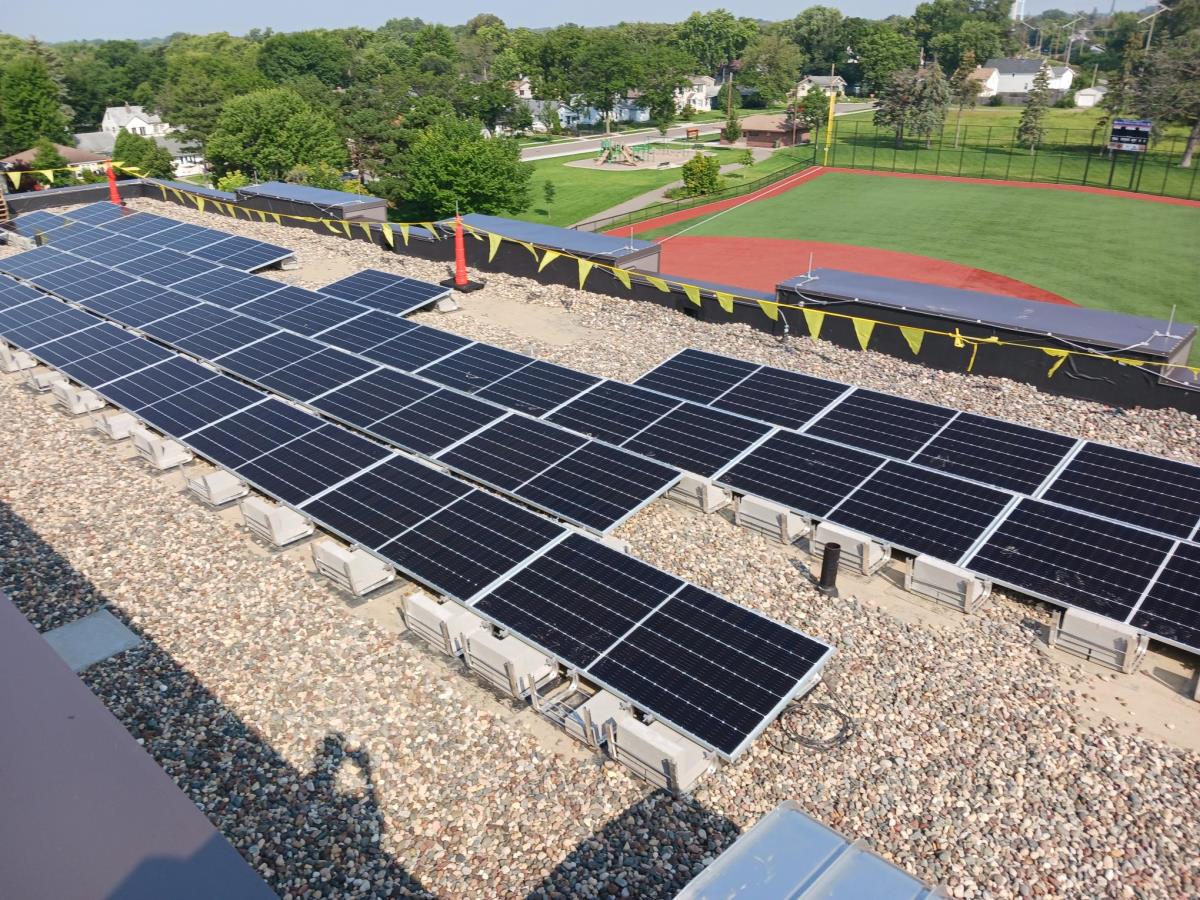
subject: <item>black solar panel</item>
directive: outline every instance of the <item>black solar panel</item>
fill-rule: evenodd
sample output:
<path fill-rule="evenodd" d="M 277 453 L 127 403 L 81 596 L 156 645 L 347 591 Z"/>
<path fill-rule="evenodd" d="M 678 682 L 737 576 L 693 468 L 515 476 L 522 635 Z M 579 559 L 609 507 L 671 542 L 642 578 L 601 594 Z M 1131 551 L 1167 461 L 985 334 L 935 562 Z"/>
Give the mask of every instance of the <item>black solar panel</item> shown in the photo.
<path fill-rule="evenodd" d="M 130 340 L 82 359 L 58 364 L 59 369 L 83 384 L 98 386 L 171 358 L 171 352 L 144 340 Z"/>
<path fill-rule="evenodd" d="M 107 266 L 120 266 L 132 261 L 155 253 L 159 248 L 151 244 L 123 236 L 108 234 L 100 239 L 76 248 L 71 251 L 79 256 Z"/>
<path fill-rule="evenodd" d="M 60 286 L 73 284 L 88 279 L 105 275 L 109 270 L 102 266 L 93 262 L 80 260 L 74 265 L 68 266 L 51 272 L 29 277 L 33 282 L 44 289 L 53 292 Z"/>
<path fill-rule="evenodd" d="M 211 270 L 211 264 L 199 259 L 168 249 L 163 249 L 154 254 L 121 265 L 121 271 L 136 275 L 148 281 L 166 286 L 186 281 Z"/>
<path fill-rule="evenodd" d="M 884 461 L 881 457 L 826 442 L 805 435 L 780 430 L 719 477 L 721 483 L 742 494 L 760 497 L 779 503 L 800 514 L 822 518 L 839 502 L 870 475 Z"/>
<path fill-rule="evenodd" d="M 564 533 L 564 529 L 535 514 L 481 491 L 473 491 L 403 535 L 380 549 L 380 554 L 428 585 L 449 596 L 467 600 Z"/>
<path fill-rule="evenodd" d="M 435 471 L 427 466 L 403 457 L 395 456 L 382 464 L 355 477 L 346 483 L 302 505 L 305 513 L 314 517 L 348 540 L 363 547 L 375 549 L 402 535 L 407 530 L 473 490 L 462 481 Z"/>
<path fill-rule="evenodd" d="M 770 367 L 763 367 L 746 378 L 712 404 L 716 408 L 764 421 L 787 428 L 798 429 L 845 392 L 848 388 L 840 383 Z"/>
<path fill-rule="evenodd" d="M 107 233 L 91 225 L 81 223 L 71 222 L 42 235 L 41 242 L 55 247 L 62 250 L 73 250 L 82 248 L 105 239 Z"/>
<path fill-rule="evenodd" d="M 4 328 L 4 336 L 7 341 L 16 346 L 31 349 L 46 342 L 59 339 L 96 325 L 101 321 L 95 316 L 77 309 L 64 306 L 52 315 L 38 318 L 22 326 Z"/>
<path fill-rule="evenodd" d="M 362 310 L 343 301 L 335 300 L 320 300 L 275 319 L 273 324 L 308 336 L 316 335 L 342 324 L 362 314 Z M 246 311 L 240 308 L 239 312 Z"/>
<path fill-rule="evenodd" d="M 48 246 L 44 246 L 8 257 L 0 258 L 0 271 L 22 278 L 29 279 L 80 263 L 80 258 Z"/>
<path fill-rule="evenodd" d="M 227 308 L 232 308 L 279 290 L 283 287 L 281 283 L 257 276 L 246 274 L 233 269 L 213 266 L 209 271 L 180 282 L 175 286 L 176 290 Z"/>
<path fill-rule="evenodd" d="M 363 352 L 368 358 L 407 371 L 413 371 L 471 343 L 469 339 L 424 326 L 419 325 L 408 329 L 402 334 L 381 343 Z M 322 335 L 323 340 L 330 339 L 330 335 Z"/>
<path fill-rule="evenodd" d="M 611 443 L 619 444 L 637 434 L 671 410 L 680 405 L 680 401 L 640 388 L 613 381 L 606 381 L 547 416 L 547 420 Z"/>
<path fill-rule="evenodd" d="M 956 414 L 948 409 L 862 389 L 857 389 L 831 409 L 824 416 L 806 429 L 807 433 L 903 460 L 909 459 Z"/>
<path fill-rule="evenodd" d="M 371 269 L 366 269 L 321 289 L 322 293 L 338 298 L 357 301 L 368 307 L 402 315 L 425 306 L 447 293 L 447 289 L 442 286 Z"/>
<path fill-rule="evenodd" d="M 141 239 L 151 239 L 156 245 L 163 246 L 160 239 L 180 224 L 167 218 L 146 213 L 137 213 L 118 220 L 114 220 L 103 225 L 104 229 L 128 236 Z"/>
<path fill-rule="evenodd" d="M 1045 431 L 963 412 L 949 424 L 913 461 L 925 466 L 1018 492 L 1032 494 L 1076 443 L 1075 439 Z"/>
<path fill-rule="evenodd" d="M 706 477 L 713 475 L 771 430 L 770 426 L 690 403 L 686 403 L 672 411 L 623 444 L 625 448 L 684 470 Z"/>
<path fill-rule="evenodd" d="M 1191 648 L 1200 648 L 1200 548 L 1193 544 L 1181 543 L 1174 552 L 1147 595 L 1130 619 L 1130 624 L 1155 636 Z"/>
<path fill-rule="evenodd" d="M 197 304 L 188 309 L 146 325 L 141 329 L 146 333 L 174 346 L 180 341 L 220 324 L 226 323 L 236 319 L 236 315 L 221 308 L 202 304 Z"/>
<path fill-rule="evenodd" d="M 281 286 L 279 290 L 270 293 L 235 308 L 240 313 L 268 321 L 273 321 L 278 318 L 295 312 L 324 299 L 321 295 L 295 286 Z"/>
<path fill-rule="evenodd" d="M 158 401 L 217 377 L 216 373 L 194 362 L 178 357 L 173 357 L 150 368 L 117 380 L 105 386 L 104 393 L 111 401 L 135 412 Z"/>
<path fill-rule="evenodd" d="M 259 380 L 264 376 L 308 357 L 326 348 L 314 341 L 285 333 L 276 333 L 242 349 L 227 354 L 218 360 L 221 367 L 251 380 Z"/>
<path fill-rule="evenodd" d="M 321 340 L 344 349 L 361 353 L 417 327 L 414 323 L 383 313 L 372 311 L 321 334 Z"/>
<path fill-rule="evenodd" d="M 799 689 L 807 675 L 831 652 L 827 646 L 692 585 L 687 585 L 586 670 L 588 675 L 617 690 L 638 705 L 728 756 L 737 755 Z"/>
<path fill-rule="evenodd" d="M 463 349 L 458 352 L 420 370 L 422 376 L 446 385 L 471 393 L 478 391 L 531 363 L 532 358 L 487 344 L 474 344 Z"/>
<path fill-rule="evenodd" d="M 1124 621 L 1136 604 L 1173 544 L 1170 539 L 1030 499 L 1022 499 L 1001 525 L 964 565 L 997 581 L 1044 598 Z"/>
<path fill-rule="evenodd" d="M 154 236 L 155 245 L 176 249 L 185 252 L 193 252 L 198 249 L 224 239 L 226 235 L 215 230 L 185 223 L 179 223 L 173 228 Z"/>
<path fill-rule="evenodd" d="M 168 435 L 183 436 L 212 424 L 223 417 L 244 409 L 264 398 L 262 394 L 229 378 L 209 374 L 208 379 L 199 385 L 175 392 L 139 410 L 138 417 Z"/>
<path fill-rule="evenodd" d="M 42 293 L 30 286 L 21 284 L 5 276 L 0 276 L 0 311 L 43 297 Z"/>
<path fill-rule="evenodd" d="M 121 207 L 108 201 L 101 201 L 69 212 L 69 218 L 75 221 L 93 224 L 99 224 L 113 221 L 132 214 Z"/>
<path fill-rule="evenodd" d="M 926 554 L 955 564 L 984 532 L 1011 499 L 1010 494 L 950 476 L 931 472 L 903 463 L 889 461 L 868 479 L 828 516 L 830 521 L 864 532 L 909 552 Z"/>
<path fill-rule="evenodd" d="M 301 401 L 306 401 L 336 388 L 355 378 L 378 368 L 378 366 L 339 350 L 323 347 L 315 353 L 297 362 L 260 377 L 258 381 L 266 388 Z"/>
<path fill-rule="evenodd" d="M 277 399 L 269 398 L 263 402 L 186 437 L 195 450 L 223 467 L 234 469 L 285 443 L 310 432 L 323 425 L 322 419 L 303 412 Z"/>
<path fill-rule="evenodd" d="M 706 405 L 718 398 L 760 367 L 753 363 L 692 349 L 685 349 L 636 380 L 634 385 Z"/>
<path fill-rule="evenodd" d="M 534 419 L 513 415 L 499 421 L 450 450 L 438 455 L 439 461 L 478 480 L 505 491 L 512 491 L 586 443 L 586 439 Z"/>
<path fill-rule="evenodd" d="M 373 433 L 403 448 L 426 455 L 432 455 L 505 415 L 505 410 L 490 404 L 442 389 L 374 423 L 370 428 Z"/>
<path fill-rule="evenodd" d="M 599 378 L 571 369 L 538 360 L 497 381 L 479 392 L 478 396 L 532 415 L 541 415 L 573 398 L 589 387 L 600 382 Z"/>
<path fill-rule="evenodd" d="M 379 369 L 338 388 L 311 402 L 312 406 L 331 416 L 361 428 L 367 428 L 373 423 L 386 417 L 433 393 L 438 389 L 412 376 L 386 369 Z"/>
<path fill-rule="evenodd" d="M 132 278 L 121 273 L 111 270 L 104 270 L 84 278 L 66 283 L 60 283 L 50 289 L 59 296 L 77 302 L 86 304 L 89 299 L 109 291 L 134 283 Z"/>
<path fill-rule="evenodd" d="M 61 314 L 70 308 L 62 301 L 38 294 L 37 298 L 12 307 L 0 313 L 0 334 Z"/>
<path fill-rule="evenodd" d="M 1200 521 L 1200 467 L 1099 444 L 1087 443 L 1050 485 L 1041 498 L 1183 538 L 1191 536 Z"/>
<path fill-rule="evenodd" d="M 174 343 L 178 348 L 205 359 L 214 360 L 239 348 L 244 347 L 269 335 L 276 334 L 277 330 L 272 326 L 241 316 L 237 316 L 224 323 L 218 324 L 190 336 L 176 339 Z"/>
<path fill-rule="evenodd" d="M 197 248 L 192 251 L 197 257 L 237 269 L 252 271 L 283 260 L 293 255 L 291 251 L 282 247 L 261 242 L 240 236 L 229 236 L 217 242 Z"/>
<path fill-rule="evenodd" d="M 131 281 L 105 292 L 80 301 L 88 308 L 109 316 L 125 307 L 161 296 L 164 292 L 163 287 L 140 281 Z"/>
<path fill-rule="evenodd" d="M 159 288 L 155 295 L 150 299 L 123 306 L 118 311 L 107 314 L 130 327 L 140 328 L 154 321 L 182 312 L 195 306 L 194 300 L 167 290 Z"/>
<path fill-rule="evenodd" d="M 390 456 L 393 452 L 335 425 L 325 425 L 236 468 L 238 474 L 287 503 L 296 505 L 353 475 L 360 470 Z"/>
<path fill-rule="evenodd" d="M 64 366 L 102 352 L 111 350 L 136 338 L 132 335 L 105 322 L 88 329 L 39 347 L 36 354 L 48 364 L 62 368 Z"/>
<path fill-rule="evenodd" d="M 682 586 L 681 580 L 624 554 L 579 535 L 571 535 L 479 600 L 473 608 L 582 670 Z"/>
<path fill-rule="evenodd" d="M 19 234 L 29 237 L 67 224 L 68 220 L 62 216 L 43 210 L 19 214 L 12 222 L 12 228 Z"/>

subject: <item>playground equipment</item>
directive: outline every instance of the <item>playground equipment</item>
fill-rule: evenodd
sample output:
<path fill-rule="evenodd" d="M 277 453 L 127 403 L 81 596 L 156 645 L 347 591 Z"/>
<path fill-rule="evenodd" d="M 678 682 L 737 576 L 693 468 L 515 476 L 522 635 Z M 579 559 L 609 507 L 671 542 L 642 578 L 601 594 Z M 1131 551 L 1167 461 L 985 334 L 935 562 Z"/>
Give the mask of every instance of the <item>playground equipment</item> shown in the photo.
<path fill-rule="evenodd" d="M 596 159 L 598 165 L 617 164 L 635 166 L 640 162 L 645 161 L 651 149 L 649 144 L 629 145 L 620 143 L 605 139 L 602 143 Z"/>

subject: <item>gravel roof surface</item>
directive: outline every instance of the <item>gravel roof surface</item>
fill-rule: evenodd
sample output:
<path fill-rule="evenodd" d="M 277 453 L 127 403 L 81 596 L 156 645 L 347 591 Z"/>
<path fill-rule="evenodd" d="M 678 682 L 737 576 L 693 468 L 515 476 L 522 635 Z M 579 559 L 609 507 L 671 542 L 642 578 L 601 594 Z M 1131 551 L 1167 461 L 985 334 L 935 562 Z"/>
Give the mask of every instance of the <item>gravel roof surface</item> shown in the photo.
<path fill-rule="evenodd" d="M 638 556 L 833 643 L 839 649 L 816 700 L 833 703 L 856 720 L 849 743 L 828 753 L 802 749 L 774 725 L 740 762 L 709 777 L 691 799 L 653 795 L 624 771 L 581 751 L 550 751 L 518 713 L 421 645 L 348 615 L 343 601 L 296 561 L 255 553 L 241 530 L 180 495 L 178 477 L 153 477 L 5 376 L 0 395 L 9 422 L 0 439 L 0 584 L 43 631 L 107 603 L 150 642 L 86 673 L 87 682 L 282 896 L 385 896 L 427 892 L 443 896 L 670 896 L 692 873 L 781 800 L 793 797 L 817 817 L 959 897 L 1179 897 L 1200 895 L 1200 756 L 1119 728 L 1092 728 L 1079 712 L 1084 696 L 1064 687 L 1060 664 L 1037 649 L 1033 608 L 1000 596 L 980 616 L 935 625 L 901 622 L 872 602 L 820 599 L 793 565 L 794 553 L 726 522 L 658 501 L 621 528 Z M 1045 395 L 1011 382 L 935 372 L 886 356 L 795 340 L 787 350 L 750 328 L 708 325 L 653 307 L 491 274 L 488 287 L 461 314 L 421 314 L 427 322 L 600 374 L 631 379 L 684 346 L 695 346 L 1197 462 L 1196 419 L 1175 411 L 1125 411 Z M 208 216 L 150 200 L 130 205 L 295 247 L 304 268 L 277 276 L 313 288 L 367 265 L 424 278 L 444 278 L 444 266 L 382 253 L 362 243 Z M 552 333 L 479 312 L 488 299 L 556 324 Z M 799 727 L 826 732 L 832 723 L 810 712 Z"/>

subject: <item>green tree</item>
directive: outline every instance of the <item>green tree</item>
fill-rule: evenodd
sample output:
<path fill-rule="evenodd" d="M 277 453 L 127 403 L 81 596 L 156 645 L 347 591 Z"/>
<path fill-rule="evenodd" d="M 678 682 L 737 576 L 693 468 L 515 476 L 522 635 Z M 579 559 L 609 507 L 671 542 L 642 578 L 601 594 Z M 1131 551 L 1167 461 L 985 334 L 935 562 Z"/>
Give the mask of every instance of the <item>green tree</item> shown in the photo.
<path fill-rule="evenodd" d="M 887 82 L 879 94 L 873 121 L 876 126 L 893 129 L 895 137 L 895 144 L 898 148 L 903 140 L 903 136 L 916 102 L 918 75 L 912 68 L 892 72 Z"/>
<path fill-rule="evenodd" d="M 804 66 L 805 59 L 799 48 L 777 31 L 759 35 L 747 48 L 743 56 L 742 81 L 756 88 L 767 105 L 772 105 L 786 99 L 795 89 L 800 73 Z"/>
<path fill-rule="evenodd" d="M 948 69 L 957 69 L 968 52 L 972 53 L 976 59 L 987 59 L 999 56 L 1003 49 L 1004 32 L 999 25 L 978 19 L 968 19 L 955 31 L 936 35 L 928 45 L 938 62 Z"/>
<path fill-rule="evenodd" d="M 893 73 L 914 67 L 918 62 L 919 49 L 915 40 L 890 26 L 879 24 L 868 33 L 855 49 L 864 78 L 872 90 L 883 90 Z"/>
<path fill-rule="evenodd" d="M 390 196 L 406 217 L 421 219 L 451 215 L 458 208 L 465 212 L 497 214 L 521 212 L 529 206 L 532 168 L 521 163 L 519 144 L 510 138 L 482 139 L 478 121 L 444 117 L 427 127 L 393 168 L 402 173 Z"/>
<path fill-rule="evenodd" d="M 547 208 L 546 215 L 549 216 L 549 209 L 552 205 L 556 196 L 556 187 L 553 181 L 547 179 L 543 184 L 543 197 Z"/>
<path fill-rule="evenodd" d="M 741 93 L 736 87 L 731 80 L 726 80 L 721 86 L 713 102 L 713 108 L 723 111 L 740 109 L 743 105 Z M 730 102 L 732 93 L 732 105 Z"/>
<path fill-rule="evenodd" d="M 346 147 L 331 119 L 309 108 L 296 93 L 275 87 L 238 97 L 227 102 L 207 143 L 207 157 L 217 173 L 224 174 L 235 169 L 247 170 L 260 179 L 279 178 L 294 166 L 301 164 L 315 165 L 322 162 L 335 166 L 345 165 L 347 158 Z"/>
<path fill-rule="evenodd" d="M 365 195 L 369 192 L 357 181 L 343 179 L 343 173 L 340 167 L 331 166 L 323 161 L 313 165 L 300 164 L 289 170 L 285 177 L 286 182 L 307 185 L 312 187 Z"/>
<path fill-rule="evenodd" d="M 73 142 L 68 126 L 68 119 L 63 110 L 60 91 L 44 61 L 32 53 L 23 53 L 7 63 L 0 74 L 0 155 L 8 155 L 31 148 L 40 137 L 56 143 L 69 144 Z"/>
<path fill-rule="evenodd" d="M 1174 121 L 1191 127 L 1180 166 L 1186 168 L 1191 166 L 1196 151 L 1200 144 L 1200 27 L 1175 37 L 1170 37 L 1154 48 L 1146 59 L 1146 65 L 1134 91 L 1136 105 L 1140 112 L 1154 119 L 1157 125 Z"/>
<path fill-rule="evenodd" d="M 231 193 L 242 187 L 248 186 L 251 182 L 251 179 L 239 170 L 234 170 L 216 179 L 216 189 Z"/>
<path fill-rule="evenodd" d="M 844 20 L 841 12 L 834 8 L 814 5 L 783 24 L 785 31 L 800 50 L 813 70 L 827 73 L 830 65 L 840 61 L 846 45 L 843 32 Z"/>
<path fill-rule="evenodd" d="M 263 42 L 257 58 L 258 67 L 266 78 L 277 84 L 306 75 L 312 75 L 329 87 L 344 85 L 350 68 L 351 49 L 333 33 L 313 30 L 286 34 L 273 34 Z"/>
<path fill-rule="evenodd" d="M 681 48 L 690 54 L 706 73 L 710 73 L 738 58 L 756 32 L 755 23 L 746 19 L 739 19 L 725 9 L 717 9 L 707 13 L 693 12 L 676 30 L 676 40 Z"/>
<path fill-rule="evenodd" d="M 188 128 L 188 139 L 203 146 L 225 104 L 229 99 L 267 86 L 266 78 L 257 70 L 256 59 L 258 49 L 256 45 L 220 33 L 199 38 L 186 37 L 170 43 L 166 51 L 166 76 L 160 99 L 161 108 L 170 123 Z"/>
<path fill-rule="evenodd" d="M 741 138 L 742 134 L 742 129 L 739 121 L 736 115 L 730 115 L 726 120 L 720 132 L 722 140 L 731 144 Z"/>
<path fill-rule="evenodd" d="M 715 157 L 698 152 L 680 168 L 686 196 L 699 196 L 713 193 L 721 188 L 723 181 L 720 175 L 720 161 Z"/>
<path fill-rule="evenodd" d="M 952 97 L 950 87 L 939 64 L 935 61 L 918 74 L 909 126 L 911 132 L 917 135 L 926 137 L 928 146 L 934 133 L 942 129 Z"/>
<path fill-rule="evenodd" d="M 1049 67 L 1045 64 L 1034 77 L 1017 129 L 1017 136 L 1020 141 L 1029 145 L 1031 152 L 1036 152 L 1036 146 L 1041 140 L 1044 134 L 1045 114 L 1050 105 L 1049 80 Z"/>
<path fill-rule="evenodd" d="M 173 155 L 151 138 L 123 131 L 116 138 L 113 151 L 113 158 L 129 166 L 140 170 L 150 177 L 166 179 L 174 178 Z"/>
<path fill-rule="evenodd" d="M 64 170 L 68 163 L 66 159 L 58 150 L 53 142 L 44 137 L 38 139 L 34 145 L 36 152 L 31 162 L 30 169 L 35 171 L 56 169 L 61 170 L 53 172 L 49 178 L 39 175 L 32 176 L 40 183 L 55 187 L 65 186 L 75 183 L 74 175 L 69 171 Z"/>
<path fill-rule="evenodd" d="M 799 123 L 802 127 L 812 131 L 824 125 L 828 116 L 829 98 L 820 87 L 812 85 L 800 100 L 799 106 L 795 114 Z"/>
<path fill-rule="evenodd" d="M 950 80 L 950 89 L 952 101 L 956 104 L 957 111 L 955 125 L 955 148 L 959 148 L 960 140 L 961 119 L 964 108 L 974 108 L 983 86 L 981 82 L 971 77 L 976 67 L 976 58 L 973 50 L 967 50 L 959 66 L 953 74 Z"/>
<path fill-rule="evenodd" d="M 603 115 L 606 133 L 610 128 L 612 111 L 617 100 L 635 87 L 637 82 L 637 63 L 630 45 L 615 30 L 605 29 L 591 32 L 579 52 L 570 77 L 571 94 L 581 101 L 580 105 L 591 106 Z"/>
<path fill-rule="evenodd" d="M 649 108 L 652 121 L 664 135 L 679 113 L 676 101 L 676 92 L 687 86 L 690 60 L 684 52 L 671 46 L 652 45 L 639 55 L 639 72 L 636 83 L 641 92 L 641 102 Z"/>

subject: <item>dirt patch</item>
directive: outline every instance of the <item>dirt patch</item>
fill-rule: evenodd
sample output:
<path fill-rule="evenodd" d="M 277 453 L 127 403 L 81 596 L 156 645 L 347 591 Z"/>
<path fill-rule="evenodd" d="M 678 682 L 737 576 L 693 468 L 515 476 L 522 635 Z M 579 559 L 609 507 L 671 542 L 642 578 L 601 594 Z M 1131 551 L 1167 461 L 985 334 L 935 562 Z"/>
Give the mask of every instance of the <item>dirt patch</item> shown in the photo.
<path fill-rule="evenodd" d="M 455 299 L 464 310 L 473 317 L 485 319 L 521 337 L 556 346 L 569 346 L 594 341 L 594 334 L 579 322 L 579 318 L 566 310 L 507 299 L 485 292 L 476 293 L 455 295 Z"/>

